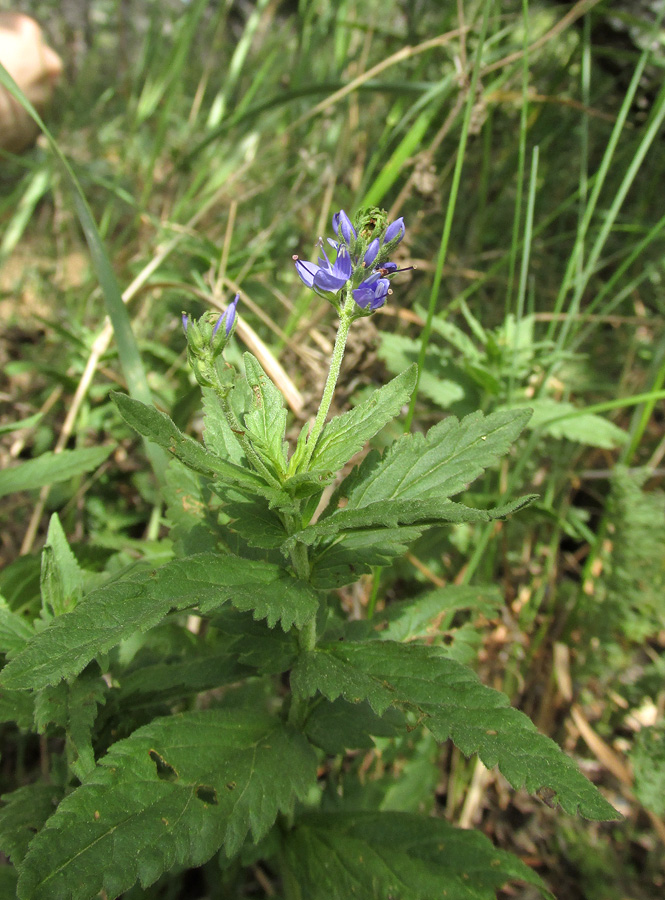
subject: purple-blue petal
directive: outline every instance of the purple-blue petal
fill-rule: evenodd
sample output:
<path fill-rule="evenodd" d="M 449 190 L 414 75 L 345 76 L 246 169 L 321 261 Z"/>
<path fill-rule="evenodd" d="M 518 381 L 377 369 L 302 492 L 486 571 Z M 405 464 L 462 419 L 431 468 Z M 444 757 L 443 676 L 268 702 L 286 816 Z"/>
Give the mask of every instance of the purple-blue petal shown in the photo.
<path fill-rule="evenodd" d="M 306 286 L 312 289 L 315 275 L 320 271 L 320 267 L 313 263 L 300 260 L 295 260 L 295 265 L 298 275 Z"/>
<path fill-rule="evenodd" d="M 340 210 L 337 216 L 338 227 L 345 242 L 348 244 L 357 237 L 355 229 L 350 219 L 344 210 Z"/>
<path fill-rule="evenodd" d="M 189 318 L 188 314 L 184 313 L 182 315 L 182 323 L 185 334 L 186 336 L 188 330 Z"/>
<path fill-rule="evenodd" d="M 347 283 L 349 277 L 343 276 L 339 276 L 329 272 L 319 269 L 314 278 L 313 286 L 321 290 L 337 292 Z"/>
<path fill-rule="evenodd" d="M 387 262 L 382 264 L 381 269 L 386 273 L 393 273 L 397 271 L 398 267 L 397 263 L 391 262 Z"/>
<path fill-rule="evenodd" d="M 374 238 L 368 246 L 364 256 L 364 263 L 367 268 L 372 265 L 378 254 L 380 247 L 380 242 L 378 238 Z"/>
<path fill-rule="evenodd" d="M 226 312 L 223 314 L 226 321 L 226 337 L 230 334 L 232 328 L 235 320 L 237 307 L 239 300 L 239 294 L 238 292 L 227 308 Z"/>
<path fill-rule="evenodd" d="M 334 265 L 331 270 L 331 274 L 337 277 L 343 277 L 345 282 L 351 277 L 352 271 L 352 265 L 350 257 L 346 249 L 343 245 L 339 251 Z"/>
<path fill-rule="evenodd" d="M 389 224 L 384 235 L 384 244 L 389 242 L 397 238 L 400 242 L 405 234 L 405 227 L 403 217 L 399 217 L 395 222 Z"/>

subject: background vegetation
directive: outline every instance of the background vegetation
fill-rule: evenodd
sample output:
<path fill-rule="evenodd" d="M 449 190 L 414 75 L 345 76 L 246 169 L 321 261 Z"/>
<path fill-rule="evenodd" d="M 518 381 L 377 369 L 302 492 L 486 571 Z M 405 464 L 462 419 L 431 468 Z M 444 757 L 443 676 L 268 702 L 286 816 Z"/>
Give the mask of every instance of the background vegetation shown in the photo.
<path fill-rule="evenodd" d="M 389 768 L 400 774 L 389 808 L 431 811 L 461 825 L 479 825 L 496 844 L 516 852 L 541 874 L 560 898 L 655 898 L 663 894 L 665 793 L 665 496 L 663 492 L 665 341 L 663 314 L 665 61 L 658 3 L 417 0 L 204 2 L 113 0 L 65 4 L 45 2 L 11 4 L 41 19 L 68 71 L 49 124 L 93 212 L 129 313 L 154 402 L 191 433 L 199 433 L 200 391 L 186 367 L 180 314 L 225 307 L 236 289 L 243 293 L 235 353 L 252 350 L 288 395 L 295 436 L 317 405 L 334 336 L 331 307 L 302 287 L 290 259 L 294 253 L 311 259 L 314 236 L 328 232 L 331 212 L 375 203 L 408 223 L 399 261 L 417 268 L 397 282 L 387 307 L 353 330 L 336 403 L 351 406 L 415 359 L 423 366 L 417 402 L 404 418 L 421 431 L 448 414 L 531 404 L 535 419 L 516 456 L 482 483 L 488 502 L 499 503 L 503 493 L 539 493 L 540 501 L 507 522 L 440 530 L 413 545 L 406 559 L 362 579 L 362 589 L 341 593 L 348 616 L 357 617 L 415 594 L 423 585 L 493 583 L 500 588 L 496 607 L 437 622 L 431 638 L 448 644 L 567 750 L 626 818 L 620 823 L 590 825 L 507 789 L 501 775 L 425 741 L 404 760 L 371 750 L 358 763 L 367 779 Z M 133 558 L 168 559 L 168 527 L 142 445 L 120 419 L 107 392 L 126 389 L 128 344 L 104 320 L 113 306 L 114 278 L 99 276 L 79 224 L 69 177 L 42 138 L 38 147 L 20 158 L 0 160 L 0 415 L 2 468 L 61 449 L 106 446 L 111 454 L 91 474 L 5 496 L 2 509 L 0 593 L 15 612 L 39 609 L 40 554 L 50 513 L 56 510 L 82 564 L 111 572 Z M 5 793 L 33 780 L 59 746 L 57 733 L 35 737 L 3 725 L 0 786 Z M 130 897 L 206 897 L 205 872 L 169 877 Z M 275 896 L 268 874 L 256 866 L 241 896 Z"/>

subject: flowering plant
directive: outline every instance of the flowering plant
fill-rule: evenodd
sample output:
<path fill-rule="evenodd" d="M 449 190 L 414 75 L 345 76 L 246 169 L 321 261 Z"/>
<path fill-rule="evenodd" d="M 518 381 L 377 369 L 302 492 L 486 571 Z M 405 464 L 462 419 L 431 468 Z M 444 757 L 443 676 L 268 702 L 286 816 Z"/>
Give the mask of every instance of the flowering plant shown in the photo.
<path fill-rule="evenodd" d="M 469 501 L 468 486 L 512 447 L 529 417 L 528 409 L 446 418 L 424 434 L 404 434 L 381 454 L 371 449 L 344 477 L 347 465 L 408 403 L 417 381 L 413 365 L 352 409 L 327 420 L 350 326 L 386 303 L 398 267 L 389 258 L 406 233 L 402 218 L 389 224 L 382 210 L 364 210 L 352 221 L 343 209 L 332 218 L 334 235 L 315 263 L 295 261 L 301 282 L 330 301 L 340 316 L 337 337 L 319 412 L 291 450 L 285 438 L 287 415 L 282 396 L 253 355 L 245 353 L 242 373 L 223 357 L 237 322 L 238 294 L 221 316 L 183 317 L 189 362 L 203 389 L 204 443 L 185 435 L 166 414 L 120 393 L 114 399 L 126 423 L 172 456 L 161 492 L 171 527 L 168 559 L 158 566 L 139 561 L 104 578 L 83 569 L 53 515 L 42 565 L 43 616 L 31 625 L 7 608 L 1 623 L 11 659 L 2 671 L 3 702 L 21 727 L 64 731 L 63 753 L 47 785 L 28 785 L 3 798 L 0 836 L 19 872 L 18 897 L 27 900 L 116 898 L 139 881 L 144 890 L 170 868 L 204 866 L 217 895 L 235 896 L 234 873 L 262 862 L 285 900 L 340 900 L 374 898 L 490 900 L 507 880 L 521 879 L 551 897 L 538 875 L 483 836 L 418 812 L 433 807 L 428 779 L 397 796 L 393 788 L 409 748 L 450 740 L 466 755 L 476 753 L 487 766 L 498 765 L 512 786 L 543 792 L 566 810 L 597 819 L 615 817 L 615 812 L 573 763 L 500 693 L 485 686 L 430 627 L 443 616 L 497 603 L 493 586 L 446 586 L 349 622 L 337 591 L 404 553 L 408 544 L 433 526 L 490 521 L 516 512 L 530 497 L 488 510 Z"/>

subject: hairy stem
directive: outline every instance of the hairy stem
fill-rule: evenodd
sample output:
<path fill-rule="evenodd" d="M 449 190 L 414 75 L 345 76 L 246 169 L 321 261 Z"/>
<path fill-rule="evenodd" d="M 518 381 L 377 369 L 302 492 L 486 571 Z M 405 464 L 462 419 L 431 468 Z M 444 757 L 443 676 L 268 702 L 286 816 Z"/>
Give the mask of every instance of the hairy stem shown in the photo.
<path fill-rule="evenodd" d="M 334 393 L 337 382 L 346 345 L 347 338 L 352 320 L 348 308 L 349 304 L 348 298 L 340 316 L 340 323 L 335 342 L 329 371 L 324 389 L 320 406 L 314 424 L 307 441 L 306 452 L 301 469 L 306 470 L 324 426 Z"/>

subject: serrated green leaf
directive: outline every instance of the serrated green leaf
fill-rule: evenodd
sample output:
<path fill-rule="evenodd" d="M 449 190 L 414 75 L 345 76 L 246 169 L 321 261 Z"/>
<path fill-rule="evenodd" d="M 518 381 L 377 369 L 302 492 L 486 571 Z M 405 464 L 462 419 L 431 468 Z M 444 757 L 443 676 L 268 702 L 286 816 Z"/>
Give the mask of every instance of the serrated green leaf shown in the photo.
<path fill-rule="evenodd" d="M 380 716 L 391 705 L 415 710 L 423 718 L 423 722 L 439 741 L 451 739 L 467 757 L 475 752 L 489 769 L 496 764 L 515 789 L 525 786 L 531 793 L 543 788 L 554 790 L 557 800 L 566 811 L 601 820 L 617 818 L 617 813 L 552 740 L 540 734 L 527 716 L 510 706 L 506 696 L 483 685 L 471 670 L 445 655 L 440 649 L 415 643 L 405 644 L 388 641 L 322 644 L 317 649 L 299 657 L 291 674 L 291 689 L 303 696 L 310 696 L 319 691 L 331 700 L 341 696 L 352 702 L 367 700 Z"/>
<path fill-rule="evenodd" d="M 189 468 L 210 478 L 216 478 L 229 485 L 268 497 L 276 496 L 277 492 L 266 485 L 259 477 L 249 470 L 217 456 L 195 440 L 182 433 L 167 415 L 152 407 L 117 392 L 111 392 L 111 396 L 124 420 L 140 434 L 167 450 Z"/>
<path fill-rule="evenodd" d="M 316 523 L 294 534 L 283 545 L 288 549 L 295 541 L 311 545 L 323 536 L 333 536 L 342 532 L 377 528 L 381 526 L 390 529 L 405 525 L 432 526 L 441 523 L 461 523 L 486 522 L 507 516 L 522 508 L 535 499 L 537 495 L 527 495 L 502 506 L 487 510 L 468 507 L 446 499 L 426 498 L 402 500 L 397 499 L 373 501 L 358 508 L 344 507 Z"/>
<path fill-rule="evenodd" d="M 6 687 L 38 689 L 80 672 L 96 656 L 109 650 L 139 630 L 146 631 L 158 623 L 172 610 L 195 608 L 205 614 L 228 602 L 242 610 L 251 610 L 256 618 L 266 618 L 272 628 L 279 620 L 284 631 L 296 624 L 300 629 L 318 610 L 318 596 L 312 587 L 292 577 L 282 567 L 260 561 L 209 553 L 204 553 L 181 560 L 174 560 L 151 572 L 141 570 L 129 580 L 122 580 L 98 589 L 83 598 L 73 611 L 52 621 L 48 628 L 33 637 L 22 652 L 5 667 L 0 675 L 0 682 Z"/>
<path fill-rule="evenodd" d="M 325 427 L 316 445 L 311 461 L 311 468 L 337 472 L 353 456 L 396 415 L 409 400 L 416 382 L 417 366 L 412 365 L 388 383 L 373 393 L 370 398 L 349 411 L 332 419 Z"/>
<path fill-rule="evenodd" d="M 62 797 L 62 790 L 56 786 L 40 783 L 33 783 L 1 797 L 2 803 L 0 810 L 0 850 L 10 857 L 15 867 L 21 864 L 35 835 L 53 813 Z"/>
<path fill-rule="evenodd" d="M 108 446 L 100 446 L 63 451 L 59 453 L 47 452 L 37 458 L 23 462 L 16 466 L 0 470 L 0 497 L 18 491 L 29 490 L 64 481 L 94 470 L 106 460 L 113 448 Z"/>
<path fill-rule="evenodd" d="M 42 593 L 42 601 L 48 611 L 58 616 L 72 609 L 78 602 L 82 594 L 83 586 L 83 574 L 69 545 L 57 513 L 51 516 L 45 545 L 42 552 L 40 585 Z"/>
<path fill-rule="evenodd" d="M 23 649 L 28 640 L 33 636 L 33 628 L 23 617 L 11 610 L 4 597 L 0 596 L 0 653 L 9 654 L 14 654 Z"/>
<path fill-rule="evenodd" d="M 486 417 L 477 411 L 459 421 L 452 415 L 430 429 L 426 436 L 419 434 L 404 435 L 387 450 L 381 459 L 354 480 L 348 494 L 347 510 L 358 509 L 381 500 L 422 500 L 427 497 L 440 502 L 466 489 L 484 470 L 507 452 L 530 418 L 530 410 L 514 410 L 494 413 Z"/>
<path fill-rule="evenodd" d="M 376 619 L 380 623 L 385 623 L 385 627 L 380 633 L 380 637 L 385 640 L 402 641 L 425 635 L 433 620 L 442 615 L 461 610 L 472 610 L 491 617 L 503 603 L 501 594 L 497 587 L 487 585 L 478 587 L 463 585 L 450 585 L 427 592 L 413 599 L 389 604 L 383 614 Z"/>
<path fill-rule="evenodd" d="M 18 896 L 24 900 L 54 900 L 57 896 L 73 900 L 91 900 L 103 889 L 110 900 L 131 887 L 138 878 L 145 888 L 173 866 L 200 866 L 222 846 L 229 857 L 236 854 L 250 831 L 255 842 L 265 836 L 280 811 L 287 814 L 316 782 L 316 757 L 305 738 L 280 722 L 254 710 L 217 709 L 187 713 L 153 721 L 114 745 L 83 784 L 64 799 L 32 844 L 21 869 Z"/>
<path fill-rule="evenodd" d="M 253 395 L 253 409 L 244 415 L 244 423 L 250 440 L 261 457 L 271 462 L 278 474 L 283 475 L 287 468 L 285 434 L 287 415 L 282 394 L 267 375 L 256 358 L 251 353 L 245 352 L 243 356 L 246 378 Z"/>
<path fill-rule="evenodd" d="M 397 812 L 358 812 L 349 813 L 322 813 L 303 816 L 283 841 L 289 896 L 297 900 L 348 900 L 353 897 L 365 900 L 431 900 L 442 897 L 446 900 L 495 900 L 497 891 L 509 881 L 520 880 L 536 887 L 543 897 L 553 899 L 540 878 L 515 856 L 497 848 L 480 832 L 457 829 L 444 820 Z"/>
<path fill-rule="evenodd" d="M 543 433 L 559 439 L 565 439 L 586 445 L 606 449 L 615 449 L 623 445 L 628 437 L 626 432 L 604 417 L 578 409 L 571 402 L 559 401 L 549 398 L 541 398 L 530 401 L 533 411 L 533 417 L 529 424 L 530 429 L 539 428 Z"/>
<path fill-rule="evenodd" d="M 240 466 L 247 466 L 246 460 L 241 446 L 232 431 L 225 417 L 218 397 L 213 389 L 204 387 L 202 391 L 203 399 L 204 421 L 203 437 L 206 447 L 217 456 L 228 460 Z"/>

